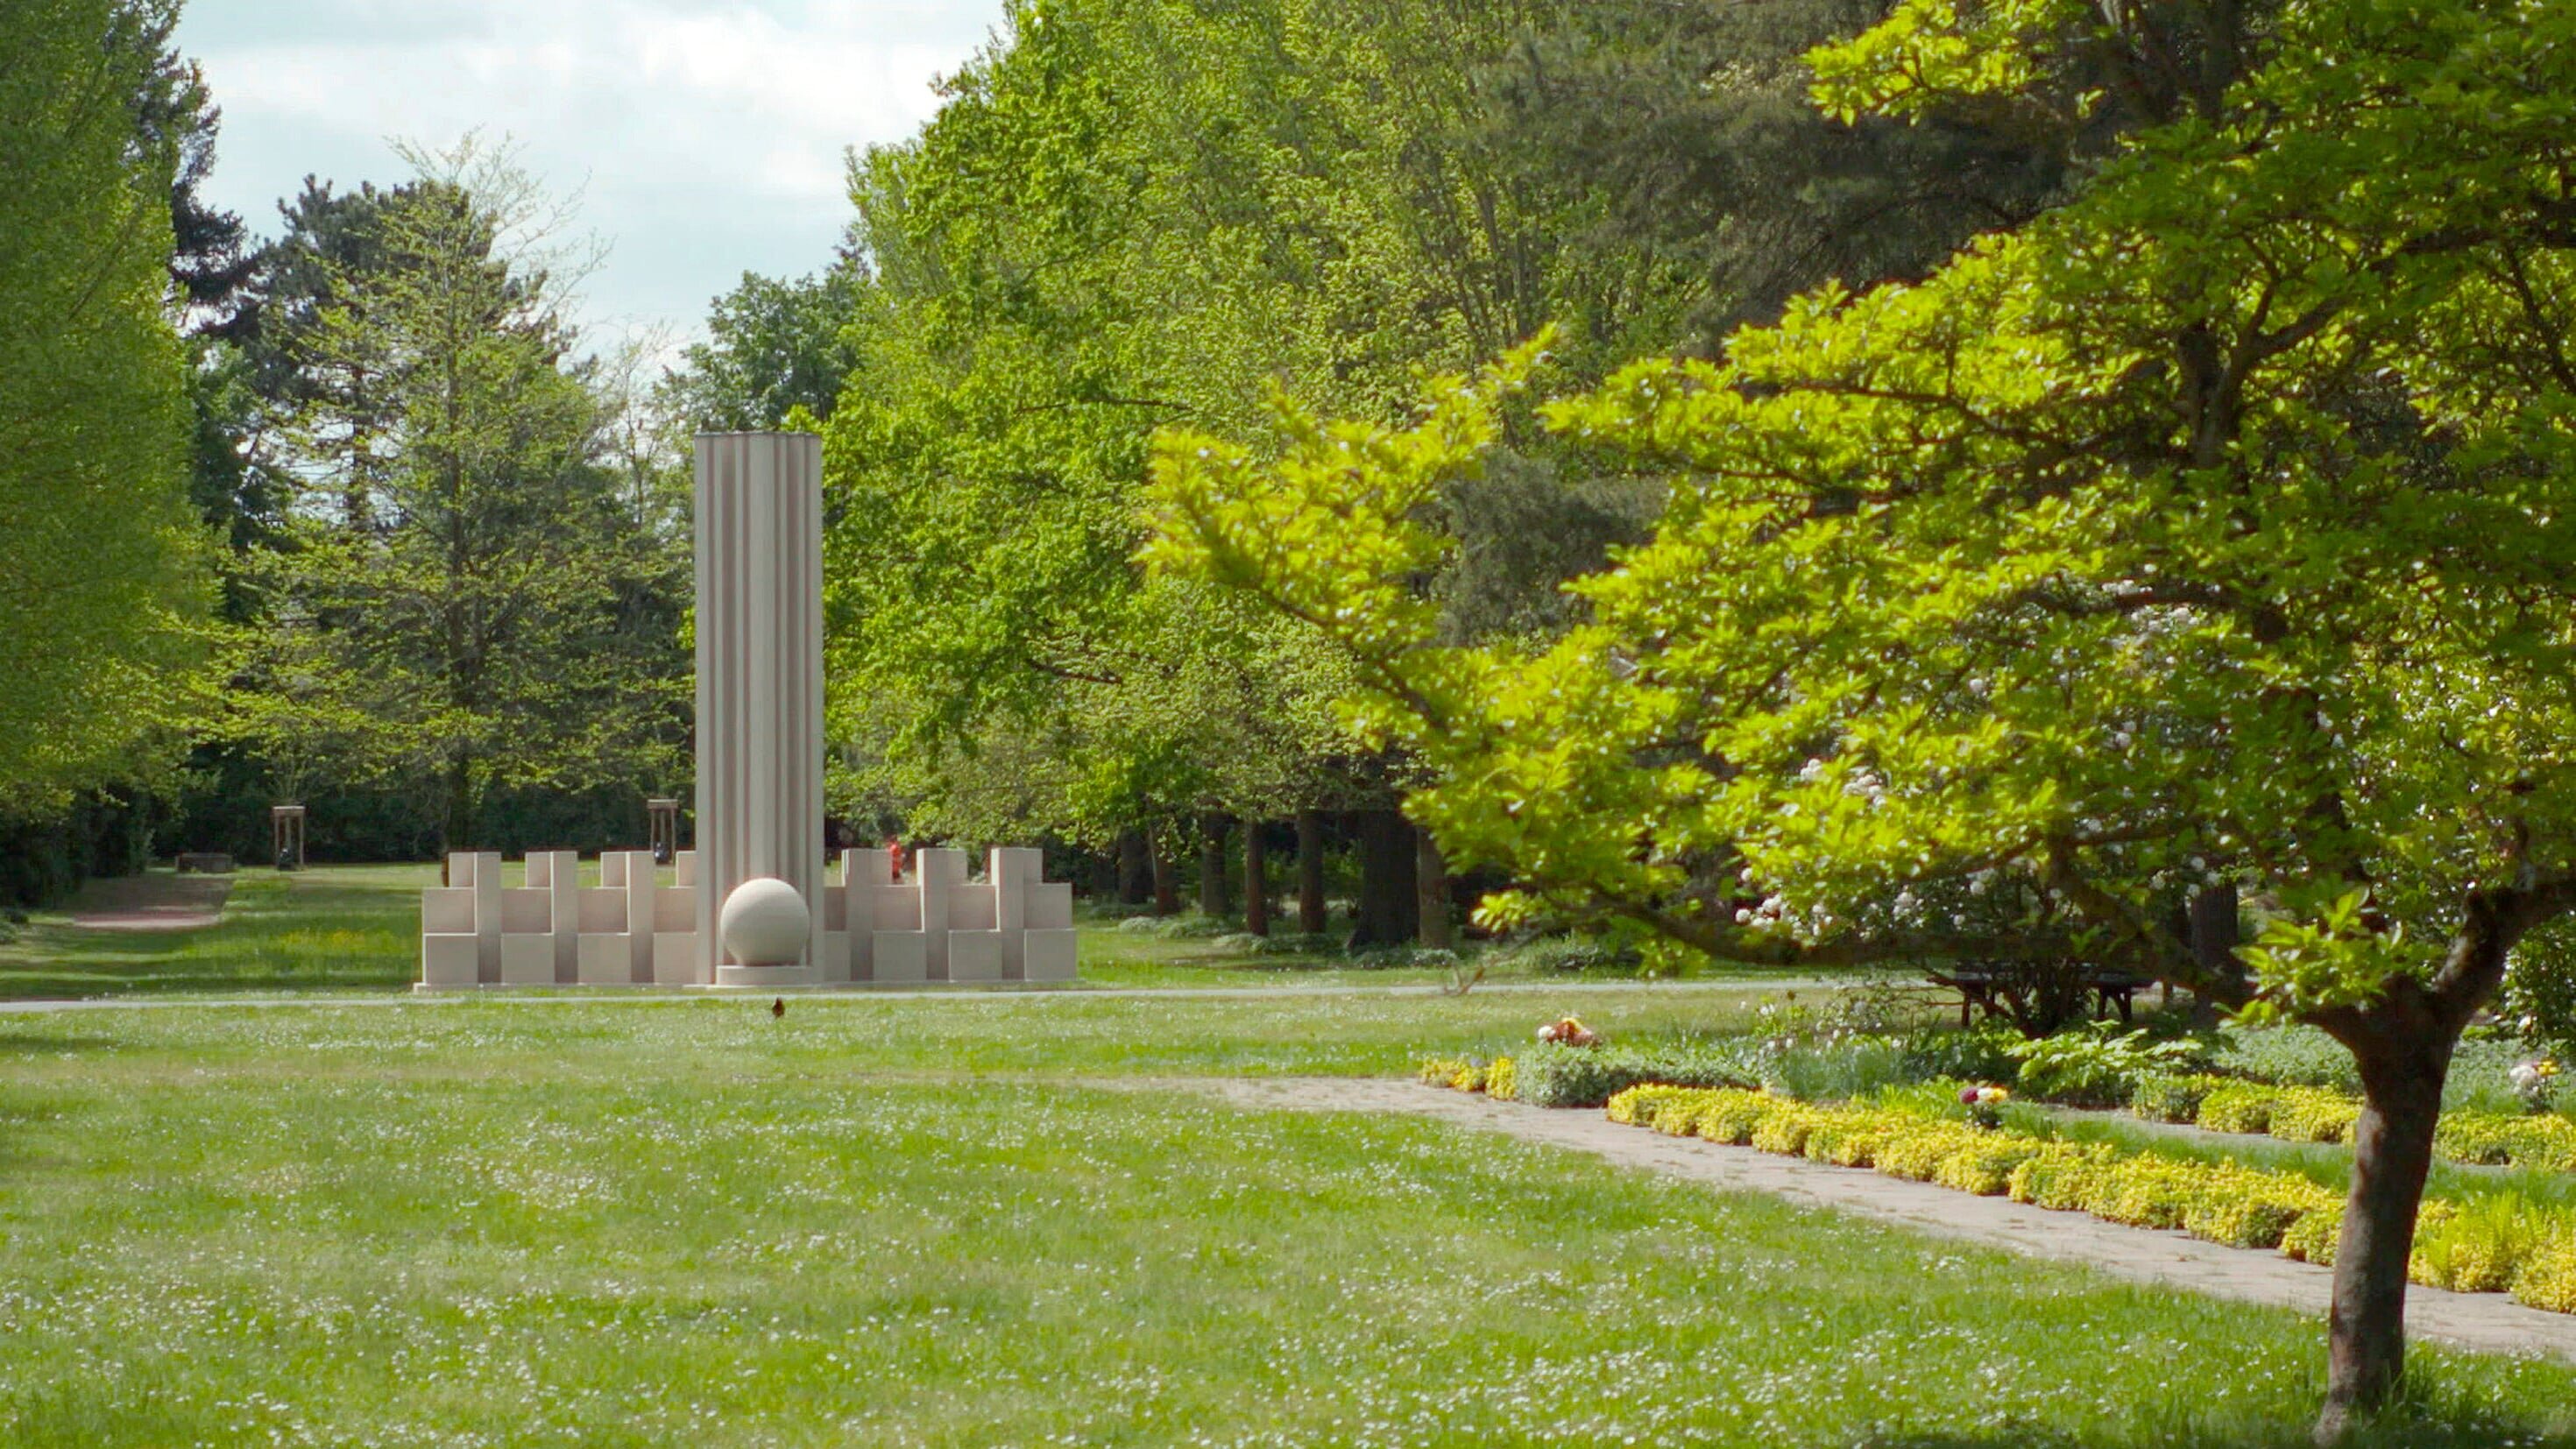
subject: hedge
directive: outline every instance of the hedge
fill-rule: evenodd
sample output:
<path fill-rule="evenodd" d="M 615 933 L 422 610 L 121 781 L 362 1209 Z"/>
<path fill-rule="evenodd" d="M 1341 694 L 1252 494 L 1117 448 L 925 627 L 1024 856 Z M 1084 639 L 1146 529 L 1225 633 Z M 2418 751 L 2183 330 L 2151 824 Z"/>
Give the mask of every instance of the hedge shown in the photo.
<path fill-rule="evenodd" d="M 2275 1250 L 2297 1260 L 2331 1265 L 2343 1217 L 2343 1204 L 2331 1190 L 2299 1175 L 2122 1150 L 2106 1143 L 2076 1143 L 1931 1117 L 1886 1105 L 1824 1106 L 1750 1090 L 1654 1084 L 1627 1089 L 1606 1104 L 1610 1120 L 1663 1132 L 1877 1170 L 1889 1175 L 2055 1209 L 2084 1211 L 2110 1222 L 2180 1231 L 2229 1246 Z M 2502 1192 L 2466 1206 L 2437 1200 L 2424 1203 L 2409 1267 L 2413 1282 L 2460 1291 L 2507 1291 L 2526 1305 L 2576 1312 L 2576 1212 Z M 2288 1110 L 2310 1113 L 2322 1103 L 2294 1096 Z"/>
<path fill-rule="evenodd" d="M 2132 1098 L 2132 1112 L 2151 1121 L 2190 1122 L 2213 1132 L 2262 1133 L 2291 1142 L 2351 1143 L 2361 1108 L 2359 1100 L 2331 1088 L 2280 1086 L 2214 1076 L 2159 1076 L 2142 1080 Z M 2441 1116 L 2435 1139 L 2436 1156 L 2468 1165 L 2504 1165 L 2576 1172 L 2576 1121 L 2554 1114 L 2535 1115 L 2455 1109 Z"/>

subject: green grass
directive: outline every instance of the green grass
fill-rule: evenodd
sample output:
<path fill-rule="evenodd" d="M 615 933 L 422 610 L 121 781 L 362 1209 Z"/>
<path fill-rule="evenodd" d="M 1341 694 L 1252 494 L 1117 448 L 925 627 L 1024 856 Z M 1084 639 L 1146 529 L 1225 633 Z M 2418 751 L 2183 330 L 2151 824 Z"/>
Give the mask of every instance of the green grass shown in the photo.
<path fill-rule="evenodd" d="M 2302 1444 L 2322 1374 L 2320 1327 L 2295 1315 L 2146 1289 L 1841 1217 L 1612 1169 L 1582 1156 L 1417 1122 L 1233 1111 L 1152 1081 L 1172 1074 L 1398 1071 L 1423 1043 L 1492 1048 L 1522 1038 L 1542 1003 L 1505 997 L 1098 999 L 799 1000 L 776 1022 L 761 1003 L 488 1001 L 62 1015 L 0 1024 L 0 1440 L 12 1446 L 296 1443 L 510 1445 L 1552 1444 L 2262 1446 Z M 2413 1406 L 2379 1444 L 2568 1443 L 2576 1373 L 2555 1365 L 2422 1352 Z M 1624 1036 L 1731 1023 L 1745 994 L 1689 987 L 1548 1000 Z"/>
<path fill-rule="evenodd" d="M 393 992 L 407 990 L 418 977 L 419 890 L 439 881 L 435 865 L 323 866 L 285 876 L 265 868 L 239 873 L 221 925 L 201 931 L 160 933 L 111 932 L 77 928 L 63 911 L 40 914 L 33 925 L 0 942 L 0 1000 L 78 999 L 139 994 L 193 995 Z M 1432 967 L 1371 967 L 1337 951 L 1302 954 L 1245 952 L 1209 936 L 1179 937 L 1121 931 L 1115 914 L 1087 911 L 1081 923 L 1082 981 L 1072 988 L 1371 988 L 1446 985 L 1451 973 Z M 1489 965 L 1487 980 L 1574 984 L 1586 978 L 1544 976 L 1499 956 Z M 1706 979 L 1759 982 L 1761 977 L 1719 973 Z M 596 883 L 597 863 L 585 862 L 585 878 Z M 522 867 L 513 861 L 506 877 L 515 885 Z"/>
<path fill-rule="evenodd" d="M 438 883 L 435 865 L 327 867 L 285 876 L 267 868 L 238 874 L 220 926 L 193 932 L 114 932 L 79 928 L 62 912 L 44 913 L 0 947 L 0 999 L 59 999 L 125 995 L 399 990 L 418 979 L 419 889 Z"/>
<path fill-rule="evenodd" d="M 1354 991 L 1122 999 L 1062 993 L 796 1000 L 780 1021 L 762 1003 L 712 998 L 454 1000 L 0 1017 L 0 1445 L 1645 1444 L 1983 1446 L 2299 1445 L 2321 1384 L 2321 1328 L 2299 1316 L 2161 1292 L 1423 1122 L 1232 1111 L 1156 1079 L 1198 1075 L 1403 1074 L 1423 1051 L 1505 1052 L 1564 1010 L 1625 1041 L 1743 1028 L 1758 997 L 1738 985 L 1610 991 L 1568 981 L 1547 992 L 1450 996 Z M 0 951 L 0 995 L 396 993 L 413 979 L 419 866 L 245 874 L 220 928 L 172 936 L 106 935 L 44 918 Z M 2376 1438 L 2384 1445 L 2576 1444 L 2576 1373 L 2560 1365 L 2419 1352 L 2412 1404 Z M 1094 924 L 1084 943 L 1092 983 L 1393 985 L 1442 973 L 1352 970 L 1342 959 L 1257 956 Z"/>

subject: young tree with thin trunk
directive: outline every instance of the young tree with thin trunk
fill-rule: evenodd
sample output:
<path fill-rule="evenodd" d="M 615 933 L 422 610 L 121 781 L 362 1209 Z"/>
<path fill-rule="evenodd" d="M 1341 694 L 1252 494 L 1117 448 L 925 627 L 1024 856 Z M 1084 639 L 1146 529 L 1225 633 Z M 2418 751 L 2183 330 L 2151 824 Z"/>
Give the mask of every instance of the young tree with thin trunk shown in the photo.
<path fill-rule="evenodd" d="M 1919 119 L 1963 111 L 2072 134 L 2119 106 L 2137 126 L 2067 205 L 1979 245 L 1919 285 L 1811 294 L 1776 327 L 1738 332 L 1719 362 L 1647 361 L 1543 415 L 1560 434 L 1671 481 L 1654 538 L 1575 586 L 1591 617 L 1545 649 L 1443 648 L 1417 584 L 1450 546 L 1425 520 L 1444 483 L 1476 470 L 1535 354 L 1438 389 L 1414 428 L 1325 427 L 1295 416 L 1275 462 L 1207 437 L 1171 437 L 1157 457 L 1165 564 L 1247 587 L 1341 639 L 1370 678 L 1364 723 L 1439 771 L 1409 805 L 1458 862 L 1499 864 L 1530 885 L 1481 909 L 1497 925 L 1548 912 L 1628 918 L 1727 959 L 1789 964 L 1983 953 L 2013 926 L 1976 909 L 2003 885 L 2088 930 L 2095 952 L 2255 1016 L 2314 1022 L 2353 1050 L 2366 1095 L 2335 1274 L 2323 1440 L 2337 1440 L 2400 1384 L 2407 1259 L 2451 1051 L 2527 934 L 2576 907 L 2576 244 L 2576 10 L 2528 5 L 2317 0 L 2274 6 L 1908 1 L 1876 30 L 1810 57 L 1828 111 Z M 2234 884 L 2265 909 L 2256 940 L 2206 964 L 2180 907 L 2196 889 Z"/>

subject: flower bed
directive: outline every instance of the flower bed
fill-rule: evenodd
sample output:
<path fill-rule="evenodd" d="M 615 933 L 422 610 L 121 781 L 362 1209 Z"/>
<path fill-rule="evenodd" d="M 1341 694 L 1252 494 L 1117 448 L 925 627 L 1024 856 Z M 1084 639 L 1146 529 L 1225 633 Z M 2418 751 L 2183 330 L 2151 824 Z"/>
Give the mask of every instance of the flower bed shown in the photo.
<path fill-rule="evenodd" d="M 2144 1119 L 2191 1124 L 2213 1132 L 2266 1134 L 2282 1140 L 2322 1143 L 2351 1143 L 2360 1108 L 2359 1100 L 2330 1088 L 2271 1085 L 2216 1075 L 2143 1078 L 2132 1097 L 2132 1112 Z M 2436 1136 L 2435 1154 L 2456 1163 L 2576 1171 L 2576 1122 L 2554 1114 L 2535 1115 L 2456 1109 L 2442 1114 Z"/>
<path fill-rule="evenodd" d="M 1646 1085 L 1618 1093 L 1605 1108 L 1611 1120 L 1667 1133 L 1851 1166 L 1983 1195 L 2002 1195 L 2044 1208 L 2081 1211 L 2120 1224 L 2177 1230 L 2230 1246 L 2273 1249 L 2295 1259 L 2330 1265 L 2341 1225 L 2342 1203 L 2333 1192 L 2299 1175 L 2071 1142 L 1933 1117 L 1898 1105 L 1825 1106 L 1748 1090 Z M 2427 1200 L 2419 1220 L 2409 1277 L 2420 1284 L 2468 1292 L 2509 1292 L 2519 1303 L 2576 1313 L 2576 1212 L 2503 1192 L 2470 1204 Z"/>

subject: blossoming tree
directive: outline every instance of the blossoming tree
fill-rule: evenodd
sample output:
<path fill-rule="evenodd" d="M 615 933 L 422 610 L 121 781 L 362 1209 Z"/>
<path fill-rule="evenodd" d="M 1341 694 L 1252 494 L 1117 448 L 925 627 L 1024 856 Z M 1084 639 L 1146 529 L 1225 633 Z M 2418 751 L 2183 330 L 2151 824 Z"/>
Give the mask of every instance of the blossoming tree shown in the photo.
<path fill-rule="evenodd" d="M 1159 564 L 1248 588 L 1337 638 L 1372 683 L 1359 720 L 1437 766 L 1442 782 L 1411 803 L 1454 859 L 1503 865 L 1525 886 L 1484 906 L 1502 924 L 1540 910 L 1628 918 L 1720 957 L 1785 964 L 1969 951 L 1997 914 L 1968 908 L 2003 884 L 2097 954 L 2253 1013 L 2316 1023 L 2356 1053 L 2366 1097 L 2335 1274 L 2324 1439 L 2388 1397 L 2400 1377 L 2407 1256 L 2452 1048 L 2526 937 L 2576 908 L 2576 41 L 2576 9 L 2552 4 L 2301 0 L 2283 4 L 1905 0 L 1879 28 L 1811 56 L 1819 104 L 1846 116 L 1975 113 L 1994 123 L 2081 130 L 2121 106 L 2133 124 L 2094 180 L 2035 224 L 1985 240 L 1919 285 L 1816 293 L 1712 362 L 1648 361 L 1542 413 L 1566 444 L 1673 480 L 1656 537 L 1575 586 L 1589 621 L 1543 652 L 1442 647 L 1417 584 L 1448 547 L 1427 504 L 1477 465 L 1542 355 L 1533 347 L 1476 379 L 1439 383 L 1412 427 L 1325 426 L 1290 412 L 1275 454 L 1176 433 L 1158 451 Z M 2185 883 L 2238 882 L 2271 923 L 2229 962 L 2197 957 L 2164 906 Z"/>

